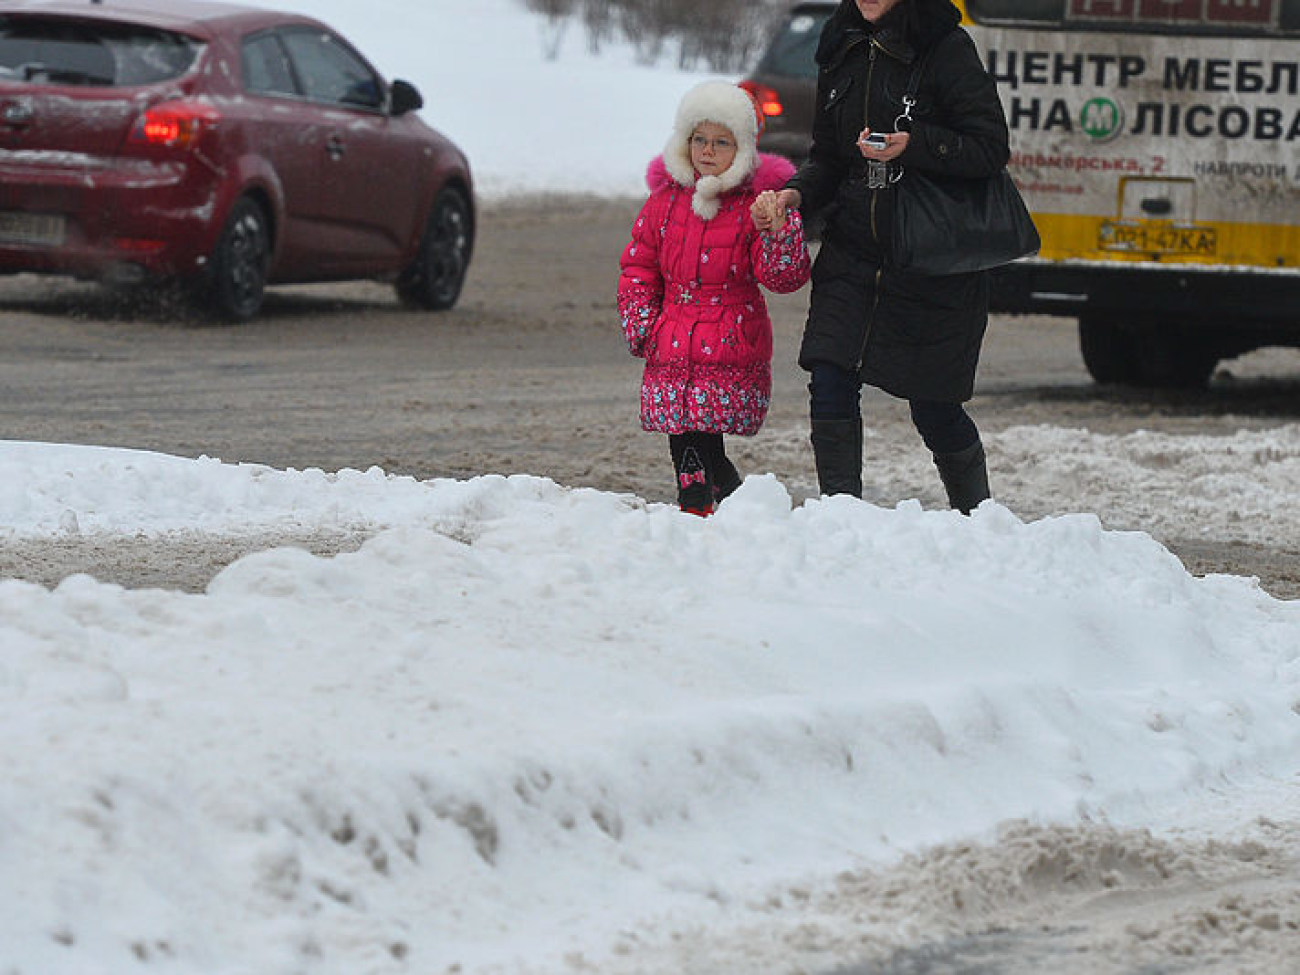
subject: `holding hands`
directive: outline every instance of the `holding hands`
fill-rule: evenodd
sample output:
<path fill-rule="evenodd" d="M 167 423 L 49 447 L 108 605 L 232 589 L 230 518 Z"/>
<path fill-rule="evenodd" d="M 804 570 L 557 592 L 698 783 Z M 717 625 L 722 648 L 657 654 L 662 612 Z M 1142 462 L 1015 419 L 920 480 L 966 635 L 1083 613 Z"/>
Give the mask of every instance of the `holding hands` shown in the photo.
<path fill-rule="evenodd" d="M 769 191 L 760 193 L 751 207 L 751 215 L 755 226 L 760 232 L 777 233 L 785 226 L 789 209 L 798 206 L 801 198 L 797 190 Z"/>
<path fill-rule="evenodd" d="M 786 219 L 786 209 L 779 203 L 776 192 L 771 190 L 766 190 L 758 195 L 751 207 L 751 217 L 755 226 L 759 231 L 771 233 L 779 232 L 784 226 Z"/>

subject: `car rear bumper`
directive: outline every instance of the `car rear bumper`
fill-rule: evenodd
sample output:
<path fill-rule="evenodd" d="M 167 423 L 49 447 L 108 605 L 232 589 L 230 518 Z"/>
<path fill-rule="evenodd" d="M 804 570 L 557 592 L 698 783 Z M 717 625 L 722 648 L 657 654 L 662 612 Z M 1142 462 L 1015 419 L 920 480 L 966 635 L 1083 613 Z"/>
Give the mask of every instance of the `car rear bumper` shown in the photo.
<path fill-rule="evenodd" d="M 211 212 L 217 198 L 216 179 L 196 165 L 176 162 L 105 161 L 70 154 L 2 152 L 0 156 L 0 273 L 25 271 L 109 278 L 120 274 L 173 276 L 198 271 L 211 248 Z"/>

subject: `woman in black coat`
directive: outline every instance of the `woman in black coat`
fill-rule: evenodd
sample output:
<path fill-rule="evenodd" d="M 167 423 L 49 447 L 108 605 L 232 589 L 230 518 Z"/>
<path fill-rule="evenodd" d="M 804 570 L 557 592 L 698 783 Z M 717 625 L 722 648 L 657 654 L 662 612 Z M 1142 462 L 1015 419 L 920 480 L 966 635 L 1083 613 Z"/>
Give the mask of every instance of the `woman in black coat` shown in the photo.
<path fill-rule="evenodd" d="M 780 193 L 781 205 L 823 216 L 822 246 L 813 271 L 810 310 L 799 356 L 800 365 L 810 372 L 811 437 L 822 494 L 861 494 L 862 442 L 860 387 L 864 382 L 909 401 L 913 422 L 932 453 L 952 506 L 966 513 L 989 495 L 986 461 L 978 430 L 962 405 L 970 399 L 988 312 L 988 284 L 985 272 L 930 278 L 890 267 L 889 248 L 895 181 L 909 168 L 955 177 L 988 177 L 1003 169 L 1009 157 L 1008 129 L 994 83 L 950 0 L 844 0 L 824 29 L 816 56 L 819 67 L 818 100 L 810 157 Z M 910 121 L 901 118 L 914 62 L 927 56 Z M 872 132 L 886 136 L 885 148 L 872 148 L 865 137 Z"/>

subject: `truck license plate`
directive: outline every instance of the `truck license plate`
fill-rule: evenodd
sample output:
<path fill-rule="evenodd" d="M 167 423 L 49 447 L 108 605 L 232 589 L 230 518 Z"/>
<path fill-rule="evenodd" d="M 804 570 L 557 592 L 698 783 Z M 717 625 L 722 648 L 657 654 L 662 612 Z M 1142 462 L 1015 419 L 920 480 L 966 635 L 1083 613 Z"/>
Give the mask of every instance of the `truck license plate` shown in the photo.
<path fill-rule="evenodd" d="M 1157 223 L 1107 221 L 1101 224 L 1098 233 L 1098 247 L 1102 250 L 1171 255 L 1212 256 L 1217 253 L 1217 231 L 1215 227 L 1197 226 L 1181 226 Z"/>

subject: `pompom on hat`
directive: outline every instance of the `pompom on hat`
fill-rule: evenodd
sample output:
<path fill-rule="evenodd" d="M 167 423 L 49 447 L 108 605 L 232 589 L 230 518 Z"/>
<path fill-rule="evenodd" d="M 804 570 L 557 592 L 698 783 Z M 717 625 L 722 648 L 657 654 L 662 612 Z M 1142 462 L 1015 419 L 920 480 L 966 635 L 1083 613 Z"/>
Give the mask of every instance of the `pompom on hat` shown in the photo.
<path fill-rule="evenodd" d="M 684 187 L 695 187 L 692 204 L 693 211 L 706 220 L 716 216 L 720 208 L 719 196 L 739 186 L 754 173 L 757 165 L 757 142 L 763 119 L 761 111 L 747 91 L 729 82 L 712 81 L 699 84 L 686 93 L 678 107 L 672 133 L 663 155 L 665 166 L 674 181 Z M 690 140 L 697 127 L 706 121 L 727 127 L 737 140 L 737 152 L 732 165 L 722 174 L 697 177 L 690 156 Z"/>

